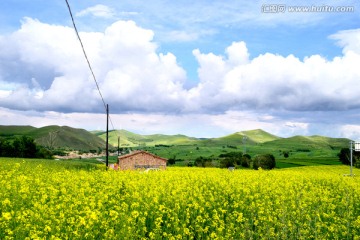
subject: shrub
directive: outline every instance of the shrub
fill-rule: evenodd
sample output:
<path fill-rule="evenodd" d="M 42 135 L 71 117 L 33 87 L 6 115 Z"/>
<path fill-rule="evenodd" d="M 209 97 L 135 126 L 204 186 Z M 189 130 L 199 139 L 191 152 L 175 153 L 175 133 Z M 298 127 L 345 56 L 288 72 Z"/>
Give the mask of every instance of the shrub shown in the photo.
<path fill-rule="evenodd" d="M 342 148 L 338 154 L 339 160 L 341 162 L 346 165 L 350 165 L 350 149 L 348 148 Z M 356 160 L 360 159 L 360 152 L 353 151 L 353 164 L 354 166 L 359 168 L 359 161 Z"/>
<path fill-rule="evenodd" d="M 276 164 L 275 157 L 271 154 L 262 154 L 264 155 L 259 155 L 255 156 L 254 160 L 253 161 L 253 169 L 257 170 L 260 166 L 263 169 L 271 169 L 275 168 Z"/>
<path fill-rule="evenodd" d="M 251 156 L 248 154 L 244 154 L 241 159 L 241 166 L 247 168 L 251 167 L 250 166 L 251 160 Z"/>
<path fill-rule="evenodd" d="M 220 159 L 221 157 L 220 163 L 220 167 L 223 168 L 234 167 L 237 165 L 242 165 L 243 161 L 243 156 L 242 152 L 231 152 L 227 153 L 224 153 L 219 155 Z"/>

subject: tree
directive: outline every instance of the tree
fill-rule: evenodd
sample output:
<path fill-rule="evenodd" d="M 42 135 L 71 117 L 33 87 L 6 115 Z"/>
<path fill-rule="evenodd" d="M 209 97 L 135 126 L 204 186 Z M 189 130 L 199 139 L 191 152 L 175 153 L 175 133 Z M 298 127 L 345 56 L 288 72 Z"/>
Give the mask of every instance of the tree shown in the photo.
<path fill-rule="evenodd" d="M 37 149 L 36 158 L 40 158 L 51 159 L 53 156 L 53 152 L 43 147 L 39 146 L 37 146 Z"/>
<path fill-rule="evenodd" d="M 16 157 L 16 150 L 15 152 L 14 147 L 11 141 L 3 139 L 0 142 L 1 142 L 0 147 L 0 156 L 7 157 Z"/>
<path fill-rule="evenodd" d="M 16 157 L 33 158 L 37 157 L 36 156 L 37 151 L 37 147 L 35 143 L 33 138 L 27 136 L 23 136 L 19 138 L 16 138 L 13 143 L 13 147 L 15 154 Z"/>
<path fill-rule="evenodd" d="M 48 158 L 48 159 L 52 158 L 52 157 L 54 153 L 48 149 L 45 148 L 41 146 L 36 145 L 36 144 L 33 138 L 27 136 L 23 136 L 21 137 L 15 138 L 13 141 L 11 140 L 0 139 L 0 156 L 3 157 L 11 157 L 34 158 Z"/>
<path fill-rule="evenodd" d="M 350 165 L 350 149 L 348 148 L 342 148 L 338 154 L 339 160 L 339 161 L 343 163 L 343 164 Z"/>
<path fill-rule="evenodd" d="M 247 168 L 251 167 L 250 166 L 251 160 L 251 156 L 248 154 L 244 154 L 241 159 L 241 166 Z"/>
<path fill-rule="evenodd" d="M 338 154 L 339 160 L 341 162 L 346 165 L 350 165 L 350 149 L 348 148 L 342 148 Z M 355 163 L 360 162 L 356 160 L 360 159 L 360 152 L 353 151 L 353 164 L 354 166 L 358 166 L 359 165 Z"/>
<path fill-rule="evenodd" d="M 194 162 L 194 165 L 198 167 L 207 167 L 212 166 L 212 158 L 206 158 L 201 156 L 197 158 L 196 158 Z"/>
<path fill-rule="evenodd" d="M 174 165 L 176 162 L 176 156 L 173 157 L 168 159 L 167 164 L 170 165 Z"/>
<path fill-rule="evenodd" d="M 255 156 L 254 160 L 253 161 L 253 167 L 256 171 L 259 168 L 266 169 L 270 169 L 268 170 L 275 168 L 276 164 L 275 157 L 271 154 L 262 154 L 264 155 L 259 155 Z"/>
<path fill-rule="evenodd" d="M 221 157 L 220 163 L 220 167 L 222 168 L 235 167 L 237 164 L 238 166 L 243 164 L 243 160 L 244 161 L 242 152 L 231 152 L 227 153 L 224 153 L 219 155 L 220 159 Z"/>

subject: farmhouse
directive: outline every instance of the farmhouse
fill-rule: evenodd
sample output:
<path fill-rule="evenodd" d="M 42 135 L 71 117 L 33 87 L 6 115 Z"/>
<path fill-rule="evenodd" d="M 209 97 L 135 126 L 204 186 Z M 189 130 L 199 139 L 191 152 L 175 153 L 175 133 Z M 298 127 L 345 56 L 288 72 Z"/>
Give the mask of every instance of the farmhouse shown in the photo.
<path fill-rule="evenodd" d="M 134 151 L 134 152 L 124 155 L 118 157 L 118 165 L 120 170 L 129 170 L 142 169 L 157 168 L 162 169 L 166 169 L 166 165 L 167 159 L 163 158 L 160 157 L 145 151 Z"/>

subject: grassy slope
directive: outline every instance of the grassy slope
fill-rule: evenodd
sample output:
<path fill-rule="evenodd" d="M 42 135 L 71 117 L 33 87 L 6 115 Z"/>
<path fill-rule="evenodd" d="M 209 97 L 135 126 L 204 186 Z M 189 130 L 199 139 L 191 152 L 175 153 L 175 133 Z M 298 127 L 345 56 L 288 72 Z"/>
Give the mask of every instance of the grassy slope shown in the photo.
<path fill-rule="evenodd" d="M 319 136 L 312 136 L 308 137 L 300 136 L 296 136 L 288 138 L 280 138 L 258 130 L 244 132 L 233 134 L 217 139 L 210 139 L 204 140 L 197 145 L 179 146 L 173 146 L 168 148 L 156 147 L 147 149 L 165 158 L 176 157 L 176 159 L 181 159 L 191 161 L 195 160 L 198 156 L 211 157 L 216 157 L 223 153 L 235 151 L 245 151 L 253 157 L 258 154 L 272 153 L 275 157 L 279 168 L 290 167 L 314 165 L 335 165 L 340 164 L 337 155 L 341 148 L 348 147 L 349 139 L 337 138 L 331 138 Z M 242 139 L 245 134 L 249 137 L 244 147 Z M 287 158 L 284 157 L 284 152 L 289 152 L 290 156 Z"/>
<path fill-rule="evenodd" d="M 42 145 L 46 145 L 48 141 L 49 137 L 49 132 L 56 132 L 55 146 L 64 148 L 84 150 L 88 150 L 92 149 L 96 150 L 100 147 L 101 148 L 105 148 L 105 143 L 102 139 L 95 135 L 94 135 L 83 129 L 78 129 L 65 126 L 62 127 L 58 126 L 49 126 L 41 128 L 34 130 L 34 137 L 38 143 Z"/>
<path fill-rule="evenodd" d="M 253 156 L 257 154 L 271 153 L 280 161 L 284 161 L 284 165 L 288 165 L 291 158 L 294 162 L 293 165 L 301 165 L 300 162 L 315 158 L 319 161 L 325 157 L 330 161 L 337 161 L 337 154 L 342 147 L 347 147 L 349 139 L 331 138 L 319 136 L 296 136 L 288 138 L 281 138 L 273 135 L 262 130 L 257 129 L 255 130 L 239 132 L 224 137 L 208 139 L 198 139 L 180 135 L 163 135 L 159 134 L 151 135 L 141 135 L 122 130 L 110 133 L 110 143 L 117 145 L 117 138 L 120 133 L 120 138 L 121 146 L 126 147 L 136 147 L 147 150 L 166 158 L 174 158 L 192 161 L 201 156 L 206 157 L 217 157 L 219 154 L 234 151 L 240 151 L 245 152 Z M 290 156 L 287 160 L 282 153 L 289 152 Z M 248 138 L 244 146 L 243 139 L 244 135 Z M 105 138 L 104 133 L 99 136 Z M 161 144 L 169 146 L 158 146 Z"/>
<path fill-rule="evenodd" d="M 246 136 L 248 141 L 259 143 L 262 143 L 272 141 L 279 139 L 281 139 L 280 137 L 273 135 L 260 129 L 254 129 L 256 130 L 244 131 L 236 133 L 242 137 Z"/>
<path fill-rule="evenodd" d="M 37 128 L 30 126 L 6 126 L 0 125 L 0 137 L 3 137 L 10 138 L 27 134 Z"/>
<path fill-rule="evenodd" d="M 38 128 L 27 126 L 0 126 L 0 136 L 7 138 L 11 138 L 26 135 L 34 138 L 37 143 L 44 146 L 49 146 L 50 142 L 50 133 L 54 133 L 55 139 L 53 142 L 53 146 L 57 148 L 62 148 L 80 150 L 89 150 L 93 149 L 96 150 L 100 147 L 101 148 L 105 148 L 105 141 L 93 134 L 83 129 L 78 129 L 65 126 L 49 126 Z"/>
<path fill-rule="evenodd" d="M 338 150 L 342 148 L 347 146 L 350 140 L 343 138 L 332 138 L 320 136 L 312 136 L 308 137 L 304 136 L 295 136 L 288 138 L 280 139 L 268 142 L 261 144 L 265 147 L 269 146 L 278 148 L 279 150 L 288 151 L 306 152 L 309 150 Z"/>
<path fill-rule="evenodd" d="M 206 145 L 219 146 L 234 146 L 238 147 L 243 148 L 244 144 L 244 137 L 246 137 L 245 145 L 254 145 L 260 143 L 262 143 L 275 140 L 280 138 L 276 136 L 259 129 L 247 131 L 238 132 L 223 137 L 217 138 L 204 140 L 198 143 L 204 146 Z"/>
<path fill-rule="evenodd" d="M 288 138 L 280 138 L 261 130 L 255 130 L 239 132 L 219 138 L 207 139 L 198 139 L 189 137 L 182 135 L 164 135 L 160 134 L 146 135 L 141 135 L 124 130 L 112 131 L 109 134 L 109 141 L 113 146 L 117 146 L 118 136 L 120 135 L 121 147 L 136 147 L 147 150 L 166 158 L 170 158 L 175 157 L 187 161 L 192 161 L 201 156 L 206 157 L 216 157 L 223 153 L 235 151 L 245 151 L 253 157 L 257 154 L 266 153 L 271 153 L 275 156 L 279 167 L 300 166 L 326 164 L 338 164 L 337 155 L 341 148 L 348 147 L 349 140 L 342 138 L 331 138 L 320 136 L 296 136 Z M 105 133 L 100 131 L 95 131 L 90 133 L 82 129 L 76 129 L 68 127 L 50 126 L 42 128 L 36 128 L 28 126 L 0 126 L 0 136 L 12 137 L 24 134 L 32 136 L 40 144 L 46 145 L 49 137 L 49 132 L 57 132 L 56 145 L 60 147 L 86 150 L 93 149 L 100 147 L 105 148 Z M 246 146 L 243 143 L 243 136 L 247 136 Z M 284 157 L 283 152 L 289 152 L 289 158 Z"/>
<path fill-rule="evenodd" d="M 185 136 L 186 135 L 166 135 L 160 134 L 146 135 L 142 135 L 134 133 L 124 130 L 117 130 L 109 132 L 109 143 L 114 146 L 118 146 L 118 138 L 120 135 L 120 146 L 123 147 L 151 146 L 160 145 L 160 144 L 165 145 L 190 145 L 196 143 L 198 139 Z M 106 138 L 106 133 L 102 133 L 97 136 L 105 140 Z"/>

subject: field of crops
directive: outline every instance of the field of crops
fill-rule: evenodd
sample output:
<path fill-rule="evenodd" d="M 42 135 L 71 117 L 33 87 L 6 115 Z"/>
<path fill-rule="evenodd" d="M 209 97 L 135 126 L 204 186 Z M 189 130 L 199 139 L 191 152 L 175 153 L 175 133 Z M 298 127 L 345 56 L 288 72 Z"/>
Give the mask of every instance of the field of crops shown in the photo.
<path fill-rule="evenodd" d="M 360 177 L 344 177 L 343 174 L 349 172 L 349 168 L 344 166 L 321 166 L 301 167 L 268 171 L 242 170 L 229 171 L 224 169 L 198 168 L 169 168 L 165 171 L 151 172 L 146 173 L 133 171 L 119 172 L 107 171 L 94 165 L 89 167 L 57 161 L 22 160 L 0 159 L 0 239 L 360 239 Z M 360 176 L 360 171 L 355 168 L 354 173 Z"/>

